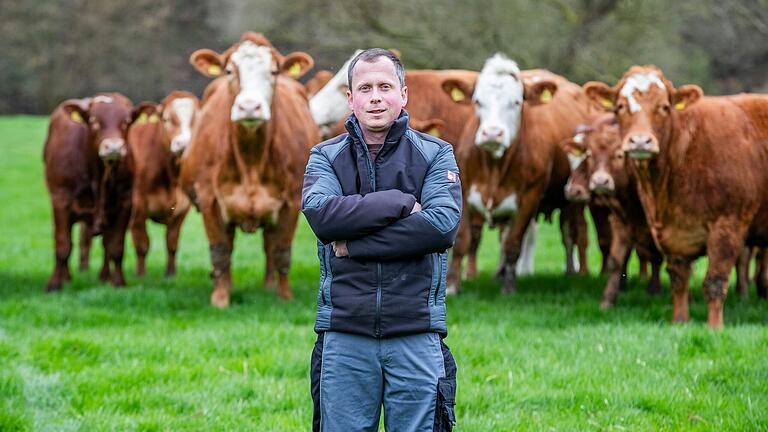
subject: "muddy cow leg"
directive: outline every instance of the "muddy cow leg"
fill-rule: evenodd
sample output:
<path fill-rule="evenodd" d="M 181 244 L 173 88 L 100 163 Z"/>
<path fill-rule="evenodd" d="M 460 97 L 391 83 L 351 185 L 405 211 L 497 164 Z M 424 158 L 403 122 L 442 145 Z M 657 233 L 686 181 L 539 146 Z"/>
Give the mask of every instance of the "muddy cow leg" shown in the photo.
<path fill-rule="evenodd" d="M 55 262 L 53 272 L 47 284 L 46 289 L 47 292 L 57 291 L 61 289 L 63 280 L 68 271 L 68 260 L 71 253 L 72 246 L 71 231 L 73 225 L 68 205 L 60 205 L 54 204 L 53 207 L 55 255 L 54 256 Z"/>
<path fill-rule="evenodd" d="M 604 288 L 602 301 L 600 305 L 601 309 L 608 309 L 615 305 L 619 292 L 621 283 L 624 278 L 626 270 L 626 263 L 631 251 L 630 242 L 630 227 L 618 218 L 612 215 L 610 218 L 611 232 L 611 247 L 607 266 L 608 274 L 608 279 Z"/>
<path fill-rule="evenodd" d="M 91 224 L 84 222 L 80 224 L 79 231 L 79 271 L 83 272 L 88 270 L 89 266 L 89 259 L 93 236 Z"/>
<path fill-rule="evenodd" d="M 149 250 L 150 244 L 150 240 L 147 232 L 146 223 L 146 214 L 143 208 L 138 208 L 134 207 L 134 213 L 131 222 L 131 233 L 137 258 L 136 271 L 136 276 L 143 276 L 146 271 L 145 264 L 146 256 Z"/>
<path fill-rule="evenodd" d="M 263 284 L 263 288 L 269 290 L 274 290 L 277 286 L 277 280 L 275 277 L 276 270 L 275 263 L 275 243 L 274 245 L 275 235 L 268 234 L 270 228 L 264 228 L 262 232 L 263 240 L 263 248 L 265 256 L 265 270 Z"/>
<path fill-rule="evenodd" d="M 207 199 L 202 196 L 198 195 L 204 226 L 209 243 L 209 248 L 212 265 L 211 277 L 214 283 L 211 299 L 212 306 L 219 308 L 228 308 L 230 301 L 230 292 L 232 287 L 231 274 L 231 256 L 233 248 L 235 233 L 234 225 L 223 223 L 218 203 L 212 199 Z"/>
<path fill-rule="evenodd" d="M 283 299 L 289 300 L 293 297 L 288 278 L 291 262 L 291 255 L 292 243 L 297 225 L 299 212 L 298 205 L 287 205 L 282 208 L 279 214 L 277 224 L 264 228 L 265 246 L 268 242 L 271 246 L 271 252 L 278 275 L 278 296 Z"/>
<path fill-rule="evenodd" d="M 611 226 L 609 220 L 610 214 L 610 210 L 605 207 L 594 205 L 589 205 L 590 212 L 595 229 L 599 248 L 601 252 L 602 259 L 601 264 L 601 275 L 607 275 L 608 273 L 607 267 L 610 255 L 611 241 Z"/>
<path fill-rule="evenodd" d="M 727 294 L 729 277 L 738 257 L 742 252 L 744 235 L 747 230 L 739 226 L 735 218 L 724 218 L 718 220 L 711 229 L 707 241 L 707 253 L 708 263 L 707 272 L 703 284 L 704 292 L 708 302 L 708 327 L 715 329 L 723 328 L 723 307 Z"/>
<path fill-rule="evenodd" d="M 667 258 L 667 269 L 670 279 L 673 307 L 673 312 L 672 322 L 687 322 L 689 318 L 688 304 L 689 298 L 688 294 L 689 288 L 689 281 L 691 274 L 691 261 L 683 257 L 671 256 Z"/>
<path fill-rule="evenodd" d="M 502 284 L 502 293 L 513 293 L 517 291 L 516 270 L 516 265 L 521 253 L 521 248 L 524 235 L 533 218 L 535 217 L 540 198 L 542 194 L 541 187 L 532 187 L 520 196 L 518 213 L 515 218 L 512 226 L 501 247 L 504 255 L 504 276 Z"/>
<path fill-rule="evenodd" d="M 466 279 L 472 279 L 476 277 L 478 273 L 477 262 L 477 254 L 482 236 L 483 224 L 482 222 L 478 223 L 471 222 L 470 234 L 470 241 L 467 266 Z"/>

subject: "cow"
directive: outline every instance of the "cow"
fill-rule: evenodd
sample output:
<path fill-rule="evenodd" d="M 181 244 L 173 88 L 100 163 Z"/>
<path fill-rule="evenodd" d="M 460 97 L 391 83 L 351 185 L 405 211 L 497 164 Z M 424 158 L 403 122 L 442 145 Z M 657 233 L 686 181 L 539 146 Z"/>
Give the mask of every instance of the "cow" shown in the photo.
<path fill-rule="evenodd" d="M 466 97 L 456 86 L 468 87 L 474 84 L 478 74 L 474 71 L 460 70 L 406 70 L 404 83 L 408 86 L 409 96 L 407 109 L 411 118 L 411 128 L 437 136 L 455 146 L 461 135 L 464 124 L 474 114 L 471 105 L 456 103 Z M 357 50 L 339 69 L 336 75 L 327 82 L 325 86 L 310 99 L 310 109 L 314 119 L 326 139 L 345 132 L 344 121 L 350 113 L 347 101 L 347 74 L 349 63 L 361 51 Z M 476 257 L 482 225 L 474 228 L 469 255 L 467 277 L 474 277 L 477 271 Z M 444 88 L 446 82 L 454 83 L 454 87 Z"/>
<path fill-rule="evenodd" d="M 146 102 L 139 105 L 137 118 L 128 131 L 128 141 L 134 161 L 132 204 L 132 213 L 130 228 L 137 257 L 136 274 L 140 276 L 145 274 L 145 261 L 149 248 L 149 238 L 146 227 L 147 218 L 167 226 L 166 237 L 167 259 L 165 275 L 170 276 L 176 274 L 176 255 L 181 227 L 191 203 L 179 186 L 180 161 L 190 142 L 200 104 L 198 99 L 194 94 L 184 91 L 173 91 L 159 104 Z"/>
<path fill-rule="evenodd" d="M 320 70 L 315 73 L 315 75 L 305 83 L 305 87 L 307 95 L 309 98 L 313 97 L 316 93 L 326 86 L 326 85 L 335 75 L 334 73 L 328 70 Z"/>
<path fill-rule="evenodd" d="M 671 283 L 674 322 L 688 321 L 688 288 L 692 261 L 701 256 L 707 255 L 708 265 L 703 287 L 708 304 L 708 327 L 723 328 L 723 306 L 727 293 L 730 272 L 744 246 L 768 246 L 768 169 L 768 120 L 768 96 L 747 94 L 733 96 L 705 97 L 701 88 L 695 85 L 674 86 L 656 66 L 632 66 L 614 87 L 598 82 L 585 83 L 584 90 L 591 99 L 617 114 L 622 149 L 629 158 L 638 182 L 638 194 L 655 243 L 665 256 Z M 758 290 L 765 294 L 765 287 L 758 277 Z"/>
<path fill-rule="evenodd" d="M 466 201 L 464 217 L 455 246 L 450 271 L 449 288 L 454 292 L 458 288 L 462 254 L 467 250 L 472 213 L 503 227 L 502 252 L 499 275 L 503 278 L 502 293 L 516 292 L 517 264 L 525 243 L 532 243 L 535 231 L 535 218 L 538 213 L 549 215 L 556 209 L 561 209 L 561 229 L 566 250 L 567 272 L 574 272 L 572 249 L 575 235 L 573 221 L 583 217 L 583 205 L 569 205 L 564 196 L 564 186 L 570 173 L 569 164 L 560 142 L 572 133 L 575 126 L 586 121 L 591 114 L 590 104 L 580 87 L 553 73 L 543 70 L 520 71 L 516 63 L 500 53 L 487 60 L 474 85 L 468 86 L 461 82 L 447 81 L 442 85 L 446 93 L 461 93 L 461 97 L 453 98 L 459 103 L 470 107 L 474 104 L 477 113 L 466 123 L 457 147 L 457 158 L 463 173 L 462 184 Z M 581 261 L 580 272 L 586 272 L 586 239 L 577 239 Z"/>
<path fill-rule="evenodd" d="M 569 186 L 571 195 L 584 195 L 573 190 L 585 190 L 588 197 L 592 196 L 596 204 L 609 209 L 609 216 L 611 235 L 610 251 L 607 266 L 608 279 L 604 288 L 601 309 L 608 309 L 615 305 L 621 284 L 625 282 L 627 265 L 631 252 L 634 248 L 641 262 L 651 262 L 651 275 L 646 289 L 649 295 L 657 295 L 661 292 L 660 269 L 664 257 L 654 244 L 636 188 L 636 180 L 628 166 L 621 144 L 618 126 L 614 115 L 607 114 L 598 118 L 590 125 L 578 129 L 572 141 L 566 144 L 570 160 L 581 161 L 574 171 Z"/>
<path fill-rule="evenodd" d="M 296 52 L 283 56 L 262 33 L 245 32 L 239 41 L 222 53 L 203 48 L 192 53 L 189 61 L 204 76 L 215 78 L 206 89 L 197 127 L 181 166 L 180 183 L 201 213 L 210 247 L 214 284 L 210 304 L 223 309 L 229 305 L 231 285 L 230 265 L 236 228 L 248 234 L 262 228 L 266 260 L 265 287 L 273 287 L 275 269 L 279 276 L 278 296 L 289 300 L 292 296 L 288 280 L 292 242 L 298 219 L 303 174 L 311 146 L 319 142 L 320 136 L 309 111 L 304 87 L 295 80 L 313 66 L 314 62 L 307 53 Z"/>
<path fill-rule="evenodd" d="M 131 181 L 132 157 L 126 142 L 126 134 L 134 116 L 132 101 L 118 93 L 99 93 L 93 97 L 81 99 L 69 99 L 57 106 L 52 113 L 43 153 L 46 184 L 51 197 L 53 214 L 55 253 L 55 267 L 45 289 L 49 292 L 61 290 L 63 281 L 71 279 L 68 262 L 72 247 L 72 228 L 75 223 L 82 222 L 80 241 L 80 270 L 87 270 L 92 235 L 101 234 L 104 251 L 103 263 L 99 276 L 102 281 L 110 281 L 115 286 L 122 286 L 126 284 L 122 268 L 125 235 L 129 221 L 131 208 Z"/>

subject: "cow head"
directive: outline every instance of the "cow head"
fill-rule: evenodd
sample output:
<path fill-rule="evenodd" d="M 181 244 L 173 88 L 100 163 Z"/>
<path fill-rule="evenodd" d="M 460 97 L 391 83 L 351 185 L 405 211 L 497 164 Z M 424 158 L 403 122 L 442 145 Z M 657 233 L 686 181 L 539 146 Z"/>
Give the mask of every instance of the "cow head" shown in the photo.
<path fill-rule="evenodd" d="M 105 161 L 116 161 L 126 156 L 128 152 L 128 148 L 126 144 L 126 136 L 128 128 L 133 120 L 133 110 L 131 102 L 124 96 L 114 93 L 109 94 L 99 94 L 92 98 L 66 101 L 63 105 L 63 109 L 76 121 L 85 123 L 89 129 L 92 143 L 96 146 L 96 150 L 100 158 Z"/>
<path fill-rule="evenodd" d="M 588 151 L 588 159 L 587 164 L 589 175 L 589 191 L 597 195 L 612 196 L 619 190 L 625 190 L 628 184 L 629 179 L 620 137 L 618 126 L 615 121 L 615 117 L 611 116 L 598 120 L 593 126 L 591 131 L 585 137 L 585 141 Z"/>
<path fill-rule="evenodd" d="M 532 106 L 549 102 L 557 88 L 556 83 L 547 79 L 524 82 L 517 64 L 502 54 L 497 54 L 486 61 L 472 90 L 459 82 L 450 80 L 443 83 L 443 88 L 456 103 L 471 103 L 467 95 L 472 94 L 471 102 L 475 104 L 476 113 L 480 122 L 475 138 L 475 143 L 496 158 L 500 158 L 516 139 L 521 125 L 524 105 Z"/>
<path fill-rule="evenodd" d="M 320 128 L 323 136 L 327 136 L 329 132 L 336 122 L 348 116 L 351 112 L 348 106 L 347 99 L 348 84 L 347 80 L 348 76 L 348 68 L 352 60 L 356 56 L 362 51 L 357 49 L 354 54 L 349 58 L 332 78 L 330 78 L 324 86 L 312 96 L 309 102 L 310 111 L 315 122 Z"/>
<path fill-rule="evenodd" d="M 200 106 L 199 100 L 194 94 L 184 91 L 173 91 L 159 104 L 148 102 L 141 103 L 135 111 L 134 118 L 134 124 L 162 122 L 163 143 L 167 143 L 169 151 L 175 156 L 181 156 L 189 145 L 192 135 L 192 130 L 195 125 Z"/>
<path fill-rule="evenodd" d="M 627 71 L 617 85 L 612 88 L 601 82 L 590 82 L 584 85 L 587 96 L 605 109 L 616 114 L 622 139 L 622 149 L 633 159 L 640 160 L 654 158 L 662 151 L 671 135 L 674 119 L 678 112 L 686 109 L 700 99 L 703 93 L 700 87 L 693 85 L 688 85 L 676 88 L 665 78 L 660 70 L 654 66 L 634 66 Z"/>
<path fill-rule="evenodd" d="M 569 163 L 571 173 L 566 183 L 564 190 L 565 196 L 568 201 L 578 203 L 587 203 L 590 199 L 590 195 L 588 185 L 589 174 L 588 173 L 586 160 L 589 155 L 585 140 L 585 136 L 593 130 L 588 125 L 580 124 L 576 128 L 572 137 L 568 138 L 561 142 L 561 146 L 566 153 Z"/>
<path fill-rule="evenodd" d="M 263 35 L 247 31 L 237 43 L 221 54 L 208 49 L 197 50 L 190 56 L 190 62 L 202 75 L 215 77 L 226 74 L 233 100 L 230 112 L 230 120 L 234 123 L 250 129 L 255 128 L 270 120 L 272 116 L 271 109 L 277 75 L 284 74 L 293 78 L 299 78 L 315 64 L 308 54 L 301 52 L 295 52 L 285 56 L 279 53 Z"/>

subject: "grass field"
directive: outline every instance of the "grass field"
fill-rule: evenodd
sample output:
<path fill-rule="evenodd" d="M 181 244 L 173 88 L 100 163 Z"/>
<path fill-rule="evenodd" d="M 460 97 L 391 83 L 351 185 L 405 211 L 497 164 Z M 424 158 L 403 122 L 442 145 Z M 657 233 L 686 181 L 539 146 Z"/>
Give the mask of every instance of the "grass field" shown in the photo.
<path fill-rule="evenodd" d="M 52 224 L 42 171 L 41 149 L 48 123 L 41 117 L 0 117 L 0 426 L 0 431 L 182 431 L 232 430 L 293 431 L 310 430 L 311 408 L 308 373 L 318 274 L 314 237 L 303 219 L 294 243 L 291 279 L 296 300 L 286 303 L 262 288 L 263 262 L 260 236 L 237 235 L 233 265 L 234 287 L 232 307 L 224 312 L 210 308 L 209 255 L 200 217 L 193 212 L 183 227 L 179 256 L 179 275 L 172 279 L 163 278 L 164 258 L 163 231 L 153 224 L 147 277 L 134 277 L 134 254 L 129 241 L 126 253 L 127 288 L 115 289 L 97 280 L 102 248 L 94 247 L 90 272 L 77 273 L 75 253 L 70 263 L 74 278 L 59 294 L 46 295 L 43 288 L 53 267 Z M 448 300 L 449 343 L 459 366 L 457 411 L 460 431 L 553 430 L 768 430 L 768 302 L 750 298 L 728 297 L 725 309 L 726 330 L 711 333 L 706 327 L 706 309 L 700 287 L 704 264 L 699 262 L 692 285 L 691 324 L 670 325 L 671 308 L 667 280 L 663 297 L 647 298 L 642 283 L 633 279 L 614 310 L 603 312 L 598 309 L 603 280 L 599 277 L 565 277 L 563 253 L 555 225 L 543 224 L 536 256 L 536 276 L 521 279 L 518 295 L 502 296 L 491 276 L 499 252 L 496 232 L 486 232 L 480 256 L 481 277 L 464 283 L 462 295 Z M 590 251 L 592 274 L 599 268 L 595 246 Z"/>

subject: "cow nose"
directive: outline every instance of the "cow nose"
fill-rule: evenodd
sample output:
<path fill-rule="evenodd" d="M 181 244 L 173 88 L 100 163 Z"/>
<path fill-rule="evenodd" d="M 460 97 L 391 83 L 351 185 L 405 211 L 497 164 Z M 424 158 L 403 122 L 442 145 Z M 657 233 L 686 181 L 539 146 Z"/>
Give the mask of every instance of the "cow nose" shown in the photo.
<path fill-rule="evenodd" d="M 589 201 L 589 193 L 586 188 L 580 185 L 568 184 L 565 189 L 565 196 L 568 201 L 576 203 L 581 203 Z"/>
<path fill-rule="evenodd" d="M 503 136 L 503 130 L 498 127 L 488 127 L 483 129 L 482 134 L 483 141 L 489 141 L 500 142 Z"/>
<path fill-rule="evenodd" d="M 649 135 L 645 134 L 635 134 L 631 136 L 629 140 L 631 145 L 638 148 L 650 148 L 652 143 L 652 139 Z"/>
<path fill-rule="evenodd" d="M 261 109 L 261 102 L 249 99 L 247 99 L 239 102 L 238 107 L 241 111 L 247 117 L 256 117 L 260 113 Z"/>
<path fill-rule="evenodd" d="M 173 154 L 177 154 L 181 153 L 188 147 L 189 143 L 189 139 L 185 138 L 175 137 L 171 143 L 171 151 Z"/>
<path fill-rule="evenodd" d="M 126 151 L 124 139 L 120 138 L 106 138 L 101 141 L 99 148 L 99 156 L 106 159 L 117 159 L 124 155 Z"/>
<path fill-rule="evenodd" d="M 605 172 L 595 172 L 590 179 L 590 189 L 596 193 L 603 194 L 612 193 L 614 189 L 614 185 L 613 178 Z"/>

